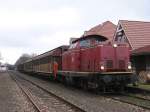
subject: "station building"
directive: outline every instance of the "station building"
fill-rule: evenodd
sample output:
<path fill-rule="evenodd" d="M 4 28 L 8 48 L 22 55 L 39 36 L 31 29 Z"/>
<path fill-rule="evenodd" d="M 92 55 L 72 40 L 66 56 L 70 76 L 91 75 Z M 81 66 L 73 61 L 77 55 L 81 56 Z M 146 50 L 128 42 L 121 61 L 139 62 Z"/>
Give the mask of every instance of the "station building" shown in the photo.
<path fill-rule="evenodd" d="M 136 21 L 120 20 L 118 23 L 116 31 L 114 35 L 113 41 L 119 43 L 128 43 L 130 47 L 131 53 L 131 60 L 135 69 L 136 73 L 138 76 L 140 81 L 143 82 L 148 82 L 146 81 L 150 80 L 150 22 Z"/>

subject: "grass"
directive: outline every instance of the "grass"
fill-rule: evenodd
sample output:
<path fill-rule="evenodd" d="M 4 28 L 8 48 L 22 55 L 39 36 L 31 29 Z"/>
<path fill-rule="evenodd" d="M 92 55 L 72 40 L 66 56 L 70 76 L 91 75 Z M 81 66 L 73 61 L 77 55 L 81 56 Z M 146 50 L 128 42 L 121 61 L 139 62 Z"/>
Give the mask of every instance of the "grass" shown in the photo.
<path fill-rule="evenodd" d="M 138 86 L 135 87 L 139 88 L 146 89 L 150 90 L 150 84 L 142 84 L 138 83 Z M 134 85 L 130 84 L 128 85 L 131 87 Z"/>
<path fill-rule="evenodd" d="M 150 90 L 150 84 L 139 84 L 138 88 L 139 86 L 139 88 L 148 89 Z"/>

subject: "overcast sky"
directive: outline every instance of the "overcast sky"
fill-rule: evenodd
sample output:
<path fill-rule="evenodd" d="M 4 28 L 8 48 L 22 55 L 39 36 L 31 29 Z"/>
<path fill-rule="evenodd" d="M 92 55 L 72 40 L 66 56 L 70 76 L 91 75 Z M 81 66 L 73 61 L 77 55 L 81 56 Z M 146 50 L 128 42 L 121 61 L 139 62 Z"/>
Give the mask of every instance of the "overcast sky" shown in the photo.
<path fill-rule="evenodd" d="M 109 20 L 116 24 L 120 19 L 135 20 L 150 21 L 150 0 L 0 0 L 0 51 L 3 58 L 3 62 L 7 62 L 13 64 L 14 64 L 17 59 L 24 53 L 28 53 L 29 54 L 34 53 L 39 54 L 52 49 L 58 46 L 68 44 L 70 37 L 80 37 L 84 31 L 89 29 L 94 26 L 106 21 Z"/>

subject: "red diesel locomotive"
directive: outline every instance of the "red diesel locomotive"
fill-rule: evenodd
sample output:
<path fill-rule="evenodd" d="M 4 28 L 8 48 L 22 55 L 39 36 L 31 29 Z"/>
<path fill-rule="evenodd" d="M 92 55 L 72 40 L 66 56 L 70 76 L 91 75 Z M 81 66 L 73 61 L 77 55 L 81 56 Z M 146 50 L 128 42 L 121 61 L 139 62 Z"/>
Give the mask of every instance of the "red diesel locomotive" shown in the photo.
<path fill-rule="evenodd" d="M 124 44 L 113 44 L 107 41 L 107 38 L 102 36 L 92 35 L 93 36 L 89 36 L 83 37 L 73 41 L 69 48 L 66 46 L 61 46 L 57 48 L 45 53 L 35 57 L 23 63 L 18 65 L 18 70 L 29 72 L 39 73 L 43 75 L 46 75 L 51 77 L 55 77 L 55 79 L 68 84 L 72 85 L 76 85 L 85 88 L 94 88 L 103 91 L 117 90 L 126 86 L 127 84 L 132 83 L 132 78 L 133 74 L 131 70 L 130 55 L 129 49 L 128 45 Z"/>

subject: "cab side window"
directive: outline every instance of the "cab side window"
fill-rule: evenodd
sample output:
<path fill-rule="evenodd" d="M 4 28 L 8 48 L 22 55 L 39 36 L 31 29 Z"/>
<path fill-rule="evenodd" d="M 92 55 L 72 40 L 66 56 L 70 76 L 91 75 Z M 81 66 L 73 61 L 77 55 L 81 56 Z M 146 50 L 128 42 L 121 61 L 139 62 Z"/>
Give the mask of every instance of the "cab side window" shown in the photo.
<path fill-rule="evenodd" d="M 81 40 L 80 43 L 80 47 L 90 47 L 90 40 Z"/>
<path fill-rule="evenodd" d="M 74 42 L 76 43 L 71 44 L 69 48 L 69 49 L 73 49 L 78 47 L 78 42 Z"/>

